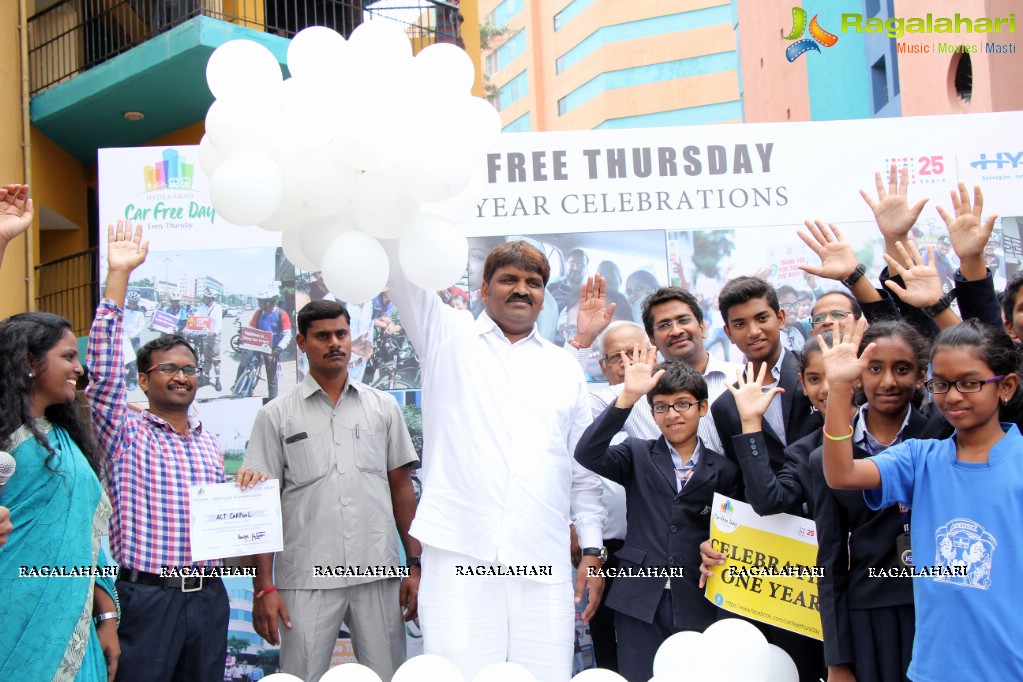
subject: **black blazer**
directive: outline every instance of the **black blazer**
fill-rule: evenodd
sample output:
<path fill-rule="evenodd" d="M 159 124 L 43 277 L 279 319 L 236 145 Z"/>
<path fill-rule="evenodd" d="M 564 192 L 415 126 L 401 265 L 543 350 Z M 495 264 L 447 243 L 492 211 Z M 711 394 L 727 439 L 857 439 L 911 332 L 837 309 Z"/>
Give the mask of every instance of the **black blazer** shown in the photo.
<path fill-rule="evenodd" d="M 732 441 L 745 485 L 745 499 L 760 516 L 785 513 L 812 518 L 814 511 L 813 481 L 810 465 L 810 454 L 823 443 L 822 429 L 818 428 L 784 448 L 785 461 L 777 472 L 772 469 L 763 432 L 734 435 Z"/>
<path fill-rule="evenodd" d="M 677 492 L 676 474 L 665 439 L 649 440 L 631 438 L 611 447 L 609 442 L 622 428 L 631 411 L 612 405 L 586 429 L 577 445 L 574 458 L 583 466 L 625 487 L 628 528 L 624 545 L 616 554 L 622 567 L 683 567 L 684 577 L 671 579 L 671 598 L 675 630 L 703 630 L 717 619 L 717 607 L 705 598 L 698 585 L 701 564 L 699 546 L 709 535 L 711 505 L 715 491 L 732 498 L 738 494 L 740 478 L 738 467 L 714 451 L 703 448 L 691 477 L 681 492 Z M 652 624 L 658 603 L 664 595 L 665 578 L 632 577 L 613 581 L 606 603 L 613 610 Z"/>
<path fill-rule="evenodd" d="M 815 506 L 814 516 L 818 538 L 818 565 L 825 568 L 824 575 L 819 579 L 818 590 L 824 641 L 825 659 L 828 666 L 853 663 L 853 638 L 871 637 L 870 633 L 851 633 L 848 610 L 913 605 L 912 578 L 870 578 L 868 568 L 896 569 L 900 566 L 896 546 L 896 537 L 904 531 L 902 517 L 897 505 L 878 511 L 871 510 L 865 503 L 862 490 L 834 490 L 828 487 L 823 474 L 822 448 L 818 448 L 810 456 Z M 944 438 L 951 434 L 951 427 L 936 410 L 929 414 L 913 408 L 903 438 Z M 863 450 L 854 446 L 854 458 L 860 459 L 870 456 Z"/>
<path fill-rule="evenodd" d="M 812 410 L 812 404 L 803 392 L 802 387 L 798 380 L 799 363 L 795 353 L 788 351 L 784 355 L 778 385 L 786 390 L 781 396 L 786 443 L 793 443 L 816 429 L 819 422 Z M 733 436 L 742 435 L 742 427 L 734 397 L 729 390 L 719 396 L 710 407 L 725 455 L 732 462 L 738 462 Z M 772 471 L 776 473 L 781 469 L 787 459 L 784 453 L 785 444 L 764 418 L 762 422 L 763 445 L 766 449 Z"/>

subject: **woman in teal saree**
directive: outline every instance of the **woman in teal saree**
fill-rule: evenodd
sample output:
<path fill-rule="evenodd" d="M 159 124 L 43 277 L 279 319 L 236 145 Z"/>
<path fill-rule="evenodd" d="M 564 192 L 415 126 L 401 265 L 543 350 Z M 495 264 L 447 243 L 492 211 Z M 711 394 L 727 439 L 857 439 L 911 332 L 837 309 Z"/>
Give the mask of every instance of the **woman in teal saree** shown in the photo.
<path fill-rule="evenodd" d="M 75 381 L 84 373 L 78 360 L 77 343 L 66 319 L 45 313 L 24 313 L 0 322 L 0 447 L 14 455 L 18 468 L 0 495 L 0 503 L 9 508 L 13 529 L 0 554 L 0 680 L 105 682 L 113 679 L 118 651 L 116 628 L 117 614 L 113 575 L 102 575 L 100 541 L 106 532 L 111 509 L 97 475 L 100 457 L 91 426 L 75 396 Z"/>

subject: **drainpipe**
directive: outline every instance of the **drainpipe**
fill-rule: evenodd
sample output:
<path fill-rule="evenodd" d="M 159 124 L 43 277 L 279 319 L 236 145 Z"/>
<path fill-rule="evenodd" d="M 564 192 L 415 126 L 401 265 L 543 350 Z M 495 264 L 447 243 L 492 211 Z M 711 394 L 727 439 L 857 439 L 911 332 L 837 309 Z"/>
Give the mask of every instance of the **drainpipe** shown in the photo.
<path fill-rule="evenodd" d="M 31 132 L 28 45 L 28 15 L 27 0 L 19 0 L 19 39 L 21 51 L 21 87 L 23 167 L 24 183 L 31 185 L 31 153 L 30 136 Z M 25 234 L 26 300 L 26 311 L 36 311 L 35 245 L 34 230 L 38 222 L 38 205 L 34 224 Z"/>

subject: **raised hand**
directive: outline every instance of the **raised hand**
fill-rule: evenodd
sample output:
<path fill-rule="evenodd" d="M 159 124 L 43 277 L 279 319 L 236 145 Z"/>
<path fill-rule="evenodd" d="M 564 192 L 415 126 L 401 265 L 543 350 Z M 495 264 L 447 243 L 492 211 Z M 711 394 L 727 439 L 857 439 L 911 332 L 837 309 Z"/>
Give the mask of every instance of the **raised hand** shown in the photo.
<path fill-rule="evenodd" d="M 580 294 L 580 299 L 576 322 L 576 340 L 586 346 L 591 345 L 598 335 L 609 325 L 612 320 L 616 303 L 606 304 L 606 286 L 605 279 L 599 273 L 587 278 Z"/>
<path fill-rule="evenodd" d="M 876 201 L 864 190 L 860 190 L 861 195 L 873 212 L 875 221 L 887 244 L 906 238 L 928 200 L 924 198 L 910 208 L 907 198 L 908 183 L 908 169 L 905 165 L 897 172 L 896 163 L 891 163 L 887 192 L 880 172 L 875 173 L 875 182 L 878 199 Z"/>
<path fill-rule="evenodd" d="M 831 224 L 826 224 L 821 221 L 810 222 L 808 219 L 805 223 L 809 234 L 800 229 L 797 233 L 800 238 L 821 260 L 821 266 L 802 265 L 798 267 L 806 273 L 832 280 L 840 281 L 852 275 L 858 264 L 856 256 L 852 248 L 835 225 Z"/>
<path fill-rule="evenodd" d="M 767 391 L 763 390 L 768 363 L 761 363 L 759 374 L 754 377 L 754 367 L 751 361 L 747 367 L 745 377 L 740 369 L 736 369 L 737 387 L 728 383 L 727 387 L 734 397 L 740 418 L 744 425 L 749 424 L 759 430 L 761 420 L 775 396 L 784 392 L 783 388 L 776 386 Z"/>
<path fill-rule="evenodd" d="M 986 221 L 982 221 L 983 205 L 983 197 L 980 185 L 974 187 L 974 199 L 972 207 L 966 183 L 959 182 L 958 191 L 950 191 L 951 201 L 954 211 L 954 218 L 939 205 L 936 210 L 946 224 L 953 249 L 962 261 L 971 258 L 983 258 L 985 246 L 990 238 L 995 222 L 999 218 L 996 214 L 988 216 Z"/>
<path fill-rule="evenodd" d="M 829 386 L 833 387 L 839 384 L 854 385 L 859 381 L 873 354 L 876 344 L 870 343 L 864 350 L 862 354 L 858 354 L 858 348 L 867 325 L 866 316 L 855 321 L 850 315 L 842 326 L 836 324 L 831 348 L 820 334 L 816 338 L 821 349 L 825 373 Z"/>
<path fill-rule="evenodd" d="M 892 280 L 886 280 L 885 285 L 903 301 L 918 308 L 923 308 L 937 303 L 945 293 L 935 263 L 934 249 L 932 245 L 927 246 L 928 264 L 924 264 L 915 243 L 911 241 L 908 250 L 901 241 L 894 244 L 902 262 L 885 253 L 883 256 L 889 267 L 889 272 L 902 277 L 905 286 L 901 286 Z"/>
<path fill-rule="evenodd" d="M 116 226 L 108 225 L 108 263 L 110 271 L 131 272 L 145 261 L 149 249 L 148 241 L 142 241 L 142 226 L 138 225 L 132 234 L 131 222 L 119 220 Z"/>
<path fill-rule="evenodd" d="M 623 394 L 637 399 L 652 390 L 664 373 L 662 369 L 653 374 L 653 369 L 656 364 L 657 351 L 654 347 L 647 345 L 642 347 L 635 343 L 631 359 L 628 353 L 622 352 L 622 356 L 625 368 Z"/>
<path fill-rule="evenodd" d="M 33 217 L 33 203 L 29 196 L 29 185 L 9 184 L 0 188 L 0 241 L 8 242 L 28 230 L 31 225 Z"/>

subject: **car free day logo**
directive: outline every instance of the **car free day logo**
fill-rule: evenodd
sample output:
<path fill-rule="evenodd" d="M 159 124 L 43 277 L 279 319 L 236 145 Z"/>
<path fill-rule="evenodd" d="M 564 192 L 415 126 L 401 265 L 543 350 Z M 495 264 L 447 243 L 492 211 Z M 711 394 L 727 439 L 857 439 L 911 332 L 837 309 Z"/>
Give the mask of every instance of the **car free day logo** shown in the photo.
<path fill-rule="evenodd" d="M 819 15 L 814 15 L 807 28 L 807 13 L 802 7 L 792 7 L 792 28 L 788 35 L 784 36 L 785 40 L 796 41 L 787 46 L 785 54 L 788 61 L 793 62 L 803 54 L 811 50 L 821 52 L 820 46 L 827 47 L 833 47 L 838 41 L 838 36 L 827 31 L 820 26 L 818 20 Z M 801 37 L 808 31 L 810 38 Z"/>

